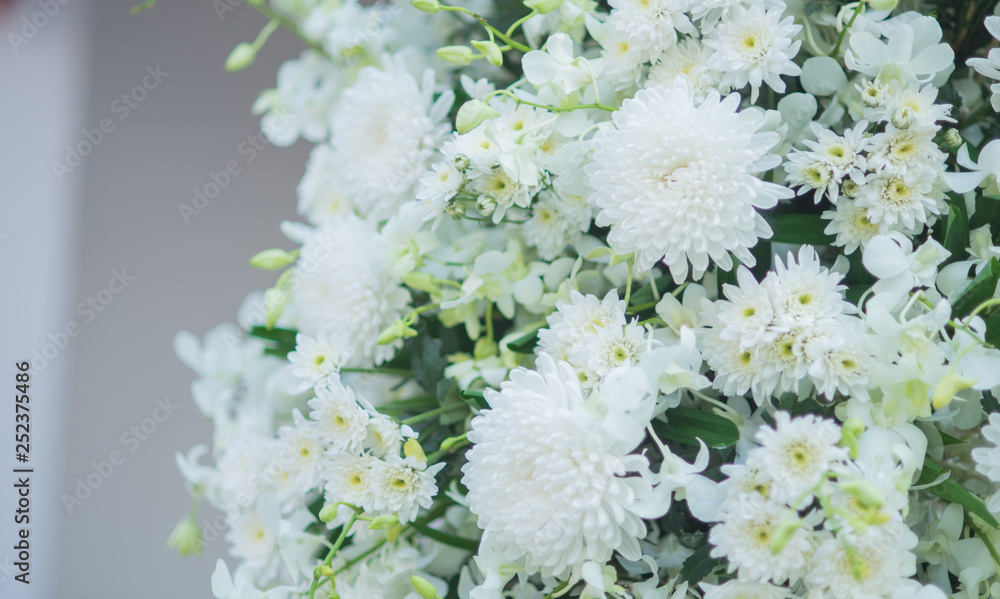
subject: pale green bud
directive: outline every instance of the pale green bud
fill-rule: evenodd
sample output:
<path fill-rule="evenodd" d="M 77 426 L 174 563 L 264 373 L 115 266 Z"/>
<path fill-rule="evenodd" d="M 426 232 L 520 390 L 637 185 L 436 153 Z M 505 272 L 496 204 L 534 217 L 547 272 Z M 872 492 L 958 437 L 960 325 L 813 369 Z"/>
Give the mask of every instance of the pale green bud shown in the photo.
<path fill-rule="evenodd" d="M 319 519 L 324 522 L 328 523 L 332 521 L 337 517 L 339 505 L 325 505 L 321 510 L 319 514 Z"/>
<path fill-rule="evenodd" d="M 977 381 L 954 373 L 950 373 L 941 379 L 935 387 L 932 397 L 932 405 L 936 411 L 947 406 L 954 398 L 957 392 L 971 387 Z"/>
<path fill-rule="evenodd" d="M 471 44 L 484 55 L 489 63 L 494 66 L 501 66 L 503 63 L 503 54 L 496 42 L 488 41 L 472 40 Z"/>
<path fill-rule="evenodd" d="M 437 591 L 431 583 L 422 577 L 415 575 L 411 575 L 410 580 L 412 586 L 419 596 L 423 599 L 436 599 L 438 596 Z"/>
<path fill-rule="evenodd" d="M 274 248 L 262 251 L 255 255 L 250 259 L 250 263 L 253 267 L 266 270 L 275 270 L 283 268 L 295 261 L 298 257 L 300 251 L 287 252 L 283 250 Z"/>
<path fill-rule="evenodd" d="M 840 488 L 856 499 L 862 507 L 869 509 L 877 509 L 884 505 L 885 499 L 884 495 L 870 482 L 862 480 L 852 480 L 840 483 Z"/>
<path fill-rule="evenodd" d="M 439 449 L 442 451 L 447 451 L 466 440 L 466 435 L 459 435 L 461 436 L 450 437 L 441 442 Z"/>
<path fill-rule="evenodd" d="M 334 576 L 335 572 L 331 566 L 323 564 L 316 569 L 316 573 L 321 577 L 331 578 Z"/>
<path fill-rule="evenodd" d="M 387 345 L 392 343 L 399 339 L 404 339 L 413 337 L 417 335 L 416 331 L 410 327 L 408 323 L 403 320 L 398 320 L 382 331 L 377 340 L 378 345 Z"/>
<path fill-rule="evenodd" d="M 868 0 L 868 6 L 873 10 L 894 10 L 898 4 L 898 0 Z"/>
<path fill-rule="evenodd" d="M 475 360 L 482 360 L 494 356 L 498 353 L 498 346 L 496 342 L 485 337 L 482 337 L 475 342 L 473 354 Z"/>
<path fill-rule="evenodd" d="M 485 121 L 498 117 L 500 113 L 495 109 L 489 106 L 487 103 L 477 99 L 473 99 L 464 103 L 459 110 L 456 119 L 456 129 L 459 134 L 467 133 Z"/>
<path fill-rule="evenodd" d="M 783 521 L 777 528 L 771 538 L 771 547 L 772 554 L 778 554 L 783 550 L 793 535 L 801 526 L 803 521 L 798 517 L 794 511 L 790 511 Z"/>
<path fill-rule="evenodd" d="M 963 140 L 959 131 L 954 128 L 950 128 L 944 131 L 943 145 L 946 150 L 953 151 L 958 149 L 963 144 Z"/>
<path fill-rule="evenodd" d="M 908 129 L 912 123 L 915 116 L 914 110 L 908 106 L 904 106 L 895 111 L 892 116 L 891 121 L 894 126 L 899 129 Z"/>
<path fill-rule="evenodd" d="M 561 7 L 565 0 L 525 0 L 524 2 L 525 6 L 541 14 L 547 14 Z"/>
<path fill-rule="evenodd" d="M 414 457 L 419 461 L 426 462 L 427 458 L 419 442 L 414 438 L 410 438 L 405 442 L 403 450 L 406 457 Z"/>
<path fill-rule="evenodd" d="M 184 557 L 201 555 L 202 547 L 202 532 L 200 527 L 194 519 L 190 515 L 183 518 L 176 526 L 167 540 L 167 548 L 175 551 Z"/>
<path fill-rule="evenodd" d="M 452 46 L 447 46 L 439 48 L 436 52 L 437 56 L 446 62 L 460 66 L 465 66 L 471 63 L 474 57 L 472 49 L 466 46 L 456 45 Z"/>
<path fill-rule="evenodd" d="M 374 530 L 387 530 L 399 525 L 399 518 L 394 514 L 389 514 L 376 517 L 369 525 L 369 529 Z"/>
<path fill-rule="evenodd" d="M 436 0 L 412 0 L 411 5 L 424 12 L 432 14 L 436 13 L 440 8 L 440 3 Z"/>
<path fill-rule="evenodd" d="M 851 417 L 846 420 L 842 427 L 842 436 L 840 442 L 840 446 L 848 448 L 852 459 L 856 459 L 858 450 L 858 438 L 865 430 L 865 425 L 859 418 Z"/>
<path fill-rule="evenodd" d="M 411 271 L 402 277 L 404 284 L 410 288 L 420 290 L 432 295 L 440 294 L 440 285 L 435 281 L 435 277 L 430 273 L 419 271 Z"/>
<path fill-rule="evenodd" d="M 457 202 L 450 202 L 446 207 L 446 211 L 450 217 L 454 220 L 459 220 L 465 217 L 466 212 L 466 208 L 464 204 Z"/>
<path fill-rule="evenodd" d="M 477 200 L 477 210 L 484 216 L 490 216 L 496 211 L 497 203 L 493 197 L 486 195 L 481 195 Z"/>
<path fill-rule="evenodd" d="M 230 72 L 236 72 L 244 69 L 254 62 L 257 52 L 253 45 L 248 43 L 239 43 L 233 50 L 228 57 L 225 63 L 225 69 Z"/>

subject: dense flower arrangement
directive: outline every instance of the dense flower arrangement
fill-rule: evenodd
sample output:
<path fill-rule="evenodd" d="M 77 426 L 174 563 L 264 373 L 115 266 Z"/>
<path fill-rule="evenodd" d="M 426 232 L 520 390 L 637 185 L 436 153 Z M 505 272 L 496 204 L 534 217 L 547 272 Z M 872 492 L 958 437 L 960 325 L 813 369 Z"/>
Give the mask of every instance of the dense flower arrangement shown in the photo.
<path fill-rule="evenodd" d="M 800 0 L 476 0 L 453 6 L 437 0 L 365 3 L 354 0 L 247 0 L 270 20 L 258 40 L 236 47 L 226 68 L 245 68 L 277 27 L 290 27 L 307 47 L 255 102 L 264 133 L 278 146 L 303 138 L 315 145 L 296 195 L 303 223 L 281 223 L 295 250 L 263 250 L 250 263 L 282 272 L 271 289 L 249 295 L 234 324 L 176 337 L 176 352 L 197 374 L 193 398 L 216 429 L 211 443 L 176 458 L 195 504 L 169 541 L 185 555 L 224 535 L 234 566 L 220 561 L 210 583 L 215 598 L 518 598 L 974 598 L 1000 596 L 1000 243 L 1000 129 L 994 111 L 1000 108 L 1000 22 L 991 3 Z M 223 515 L 198 518 L 202 501 Z"/>

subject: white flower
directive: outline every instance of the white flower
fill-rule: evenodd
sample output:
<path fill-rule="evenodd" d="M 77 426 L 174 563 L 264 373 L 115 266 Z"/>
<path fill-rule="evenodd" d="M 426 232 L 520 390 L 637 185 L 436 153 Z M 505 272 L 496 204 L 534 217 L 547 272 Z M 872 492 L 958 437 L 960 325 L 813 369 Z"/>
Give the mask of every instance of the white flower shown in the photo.
<path fill-rule="evenodd" d="M 806 570 L 807 561 L 813 549 L 812 534 L 802 527 L 795 531 L 782 549 L 776 553 L 772 551 L 772 541 L 775 531 L 786 519 L 791 511 L 783 504 L 766 501 L 759 495 L 748 495 L 738 502 L 728 505 L 722 515 L 722 522 L 712 527 L 709 533 L 709 542 L 715 546 L 711 551 L 712 557 L 725 557 L 728 561 L 728 572 L 736 572 L 740 580 L 772 581 L 778 585 L 787 581 L 794 584 Z"/>
<path fill-rule="evenodd" d="M 983 438 L 989 442 L 992 446 L 974 448 L 971 453 L 977 471 L 987 477 L 993 482 L 1000 482 L 1000 413 L 990 413 L 987 425 L 982 426 L 981 433 Z"/>
<path fill-rule="evenodd" d="M 996 48 L 992 48 L 989 52 L 987 58 L 980 58 L 976 57 L 968 59 L 966 64 L 971 67 L 984 76 L 996 80 L 1000 80 L 1000 49 Z M 990 34 L 996 39 L 1000 39 L 1000 17 L 991 15 L 985 18 L 985 25 Z M 994 111 L 1000 111 L 1000 83 L 993 83 L 990 88 L 992 92 L 991 103 Z"/>
<path fill-rule="evenodd" d="M 586 58 L 576 55 L 573 41 L 566 33 L 556 33 L 547 40 L 544 51 L 534 50 L 527 53 L 522 57 L 522 66 L 526 79 L 538 88 L 549 83 L 560 89 L 563 93 L 568 94 L 595 82 L 599 73 L 599 65 L 590 64 Z"/>
<path fill-rule="evenodd" d="M 866 217 L 871 223 L 879 225 L 879 232 L 884 233 L 896 230 L 912 234 L 923 230 L 925 225 L 933 224 L 939 215 L 948 208 L 944 200 L 944 193 L 939 184 L 940 179 L 932 172 L 924 171 L 912 171 L 902 174 L 892 170 L 886 170 L 879 174 L 869 177 L 868 182 L 859 189 L 856 204 L 857 208 L 866 208 Z"/>
<path fill-rule="evenodd" d="M 327 505 L 339 502 L 349 503 L 363 508 L 367 510 L 372 509 L 374 502 L 374 494 L 369 482 L 369 478 L 375 458 L 367 455 L 358 456 L 345 453 L 339 453 L 329 457 L 324 474 L 326 482 L 325 489 L 325 497 Z"/>
<path fill-rule="evenodd" d="M 431 507 L 438 490 L 433 477 L 445 466 L 443 462 L 429 467 L 414 456 L 401 458 L 397 455 L 390 455 L 384 460 L 374 459 L 367 483 L 373 495 L 372 509 L 378 512 L 397 514 L 400 522 L 405 524 L 415 519 L 419 509 Z"/>
<path fill-rule="evenodd" d="M 768 474 L 773 482 L 770 488 L 771 497 L 781 501 L 794 502 L 821 482 L 823 476 L 836 462 L 847 459 L 847 450 L 838 446 L 841 436 L 840 428 L 834 422 L 811 415 L 805 415 L 792 419 L 787 412 L 775 412 L 775 429 L 768 426 L 761 427 L 756 436 L 762 447 L 751 452 L 747 462 L 747 466 L 758 468 Z"/>
<path fill-rule="evenodd" d="M 584 295 L 574 290 L 570 292 L 569 301 L 560 300 L 556 304 L 556 310 L 546 318 L 548 327 L 539 330 L 538 352 L 548 354 L 558 360 L 567 361 L 571 349 L 596 334 L 601 330 L 626 325 L 624 300 L 618 298 L 617 290 L 609 291 L 602 300 L 592 295 Z"/>
<path fill-rule="evenodd" d="M 403 425 L 402 427 L 384 415 L 379 414 L 371 417 L 367 422 L 367 435 L 365 441 L 366 447 L 370 448 L 376 457 L 383 458 L 391 454 L 398 454 L 403 445 L 403 437 L 416 437 L 414 432 L 409 426 Z"/>
<path fill-rule="evenodd" d="M 313 421 L 307 421 L 296 408 L 293 412 L 293 424 L 280 427 L 278 434 L 281 443 L 280 454 L 285 466 L 293 478 L 294 484 L 302 495 L 319 485 L 324 464 L 324 447 L 319 436 L 319 424 Z"/>
<path fill-rule="evenodd" d="M 611 83 L 616 91 L 620 91 L 631 88 L 638 84 L 643 69 L 643 65 L 648 59 L 644 57 L 643 48 L 629 41 L 626 32 L 599 21 L 588 14 L 586 20 L 586 26 L 592 37 L 599 42 L 602 48 L 601 58 L 602 62 L 602 80 L 606 80 Z"/>
<path fill-rule="evenodd" d="M 434 71 L 427 70 L 421 86 L 407 73 L 401 60 L 390 60 L 384 69 L 365 67 L 360 70 L 356 84 L 345 90 L 331 116 L 332 159 L 339 171 L 344 195 L 350 198 L 361 213 L 381 220 L 390 216 L 399 205 L 413 198 L 414 188 L 440 141 L 451 127 L 443 122 L 454 99 L 452 91 L 446 91 L 434 102 Z"/>
<path fill-rule="evenodd" d="M 897 80 L 890 80 L 886 100 L 879 107 L 866 109 L 865 114 L 876 120 L 890 122 L 896 127 L 902 129 L 916 128 L 937 131 L 940 127 L 936 124 L 940 121 L 955 122 L 948 116 L 952 106 L 945 104 L 935 104 L 939 89 L 930 83 L 921 88 L 917 85 L 902 86 Z"/>
<path fill-rule="evenodd" d="M 394 354 L 395 346 L 376 344 L 380 332 L 403 316 L 409 308 L 410 296 L 395 273 L 390 244 L 378 234 L 370 223 L 353 216 L 326 222 L 303 245 L 293 278 L 293 295 L 300 312 L 300 331 L 312 337 L 325 330 L 334 330 L 351 350 L 350 366 L 360 366 L 382 363 Z"/>
<path fill-rule="evenodd" d="M 868 125 L 867 121 L 861 121 L 852 129 L 846 130 L 843 136 L 838 136 L 829 130 L 816 123 L 811 123 L 811 128 L 816 137 L 816 141 L 806 140 L 802 141 L 811 151 L 794 151 L 787 156 L 788 162 L 785 166 L 791 184 L 801 186 L 811 188 L 819 191 L 814 198 L 817 204 L 823 199 L 824 195 L 828 195 L 832 203 L 837 203 L 839 197 L 841 184 L 847 177 L 857 184 L 863 184 L 867 160 L 864 153 L 867 149 L 868 141 L 864 134 Z"/>
<path fill-rule="evenodd" d="M 304 176 L 297 187 L 298 202 L 297 211 L 315 225 L 319 225 L 329 219 L 343 216 L 352 212 L 355 207 L 351 198 L 344 194 L 341 178 L 342 168 L 338 163 L 333 150 L 328 144 L 318 144 L 311 153 Z"/>
<path fill-rule="evenodd" d="M 648 481 L 627 474 L 645 466 L 645 458 L 627 455 L 643 437 L 643 428 L 625 442 L 607 429 L 603 414 L 587 408 L 574 369 L 544 354 L 539 357 L 539 371 L 514 370 L 499 392 L 487 392 L 486 399 L 492 408 L 473 419 L 468 438 L 475 444 L 468 453 L 462 482 L 469 489 L 468 502 L 485 533 L 483 543 L 493 545 L 507 560 L 522 560 L 527 571 L 560 577 L 579 572 L 585 561 L 606 562 L 616 550 L 627 559 L 639 560 L 639 538 L 645 537 L 645 526 L 635 510 L 640 508 L 638 501 L 651 492 Z"/>
<path fill-rule="evenodd" d="M 650 61 L 677 42 L 677 33 L 693 34 L 697 32 L 685 12 L 688 8 L 688 0 L 610 0 L 611 11 L 608 25 L 622 35 L 629 45 L 637 50 L 646 62 Z"/>
<path fill-rule="evenodd" d="M 845 254 L 851 254 L 859 247 L 863 247 L 874 237 L 880 233 L 881 225 L 870 220 L 868 208 L 858 206 L 856 202 L 852 199 L 841 196 L 833 211 L 823 211 L 822 218 L 831 221 L 823 231 L 829 235 L 836 235 L 835 245 L 843 247 Z"/>
<path fill-rule="evenodd" d="M 332 380 L 316 387 L 316 397 L 307 402 L 312 411 L 309 416 L 318 423 L 316 429 L 318 435 L 327 445 L 329 450 L 336 452 L 342 451 L 359 452 L 367 434 L 368 413 L 359 406 L 354 391 L 344 385 L 338 380 Z"/>
<path fill-rule="evenodd" d="M 337 97 L 341 83 L 339 71 L 320 53 L 307 49 L 298 58 L 284 62 L 277 72 L 277 88 L 263 92 L 253 106 L 254 114 L 263 114 L 261 121 L 261 130 L 270 142 L 281 147 L 289 146 L 301 136 L 311 142 L 319 142 L 328 136 L 328 119 L 331 108 Z"/>
<path fill-rule="evenodd" d="M 860 31 L 850 36 L 849 47 L 845 52 L 844 59 L 848 68 L 884 82 L 895 79 L 906 85 L 930 82 L 938 73 L 953 67 L 954 53 L 949 45 L 941 42 L 942 30 L 937 21 L 932 17 L 907 13 L 913 18 L 900 16 L 880 23 L 880 32 L 887 39 L 885 43 L 869 31 Z"/>
<path fill-rule="evenodd" d="M 842 292 L 847 288 L 840 284 L 842 275 L 821 265 L 817 251 L 810 246 L 804 245 L 799 248 L 797 259 L 790 252 L 784 262 L 776 260 L 774 270 L 766 276 L 763 284 L 771 295 L 778 322 L 787 326 L 809 324 L 845 313 L 855 312 L 857 308 L 844 300 Z"/>
<path fill-rule="evenodd" d="M 644 329 L 633 322 L 623 327 L 619 326 L 598 329 L 596 334 L 571 348 L 569 352 L 569 362 L 601 377 L 605 376 L 613 369 L 637 364 L 651 343 Z"/>
<path fill-rule="evenodd" d="M 771 297 L 766 288 L 758 283 L 748 269 L 741 266 L 737 271 L 738 286 L 727 284 L 723 285 L 723 291 L 728 301 L 722 300 L 716 303 L 716 317 L 725 327 L 720 334 L 720 338 L 729 341 L 738 341 L 740 350 L 753 345 L 772 340 L 776 337 L 777 333 L 772 326 L 775 316 Z"/>
<path fill-rule="evenodd" d="M 915 172 L 929 172 L 933 177 L 941 171 L 946 157 L 933 140 L 935 129 L 917 128 L 901 129 L 889 123 L 884 132 L 876 134 L 871 138 L 867 166 L 869 170 L 880 171 L 888 170 L 895 174 L 910 174 Z"/>
<path fill-rule="evenodd" d="M 781 18 L 785 7 L 782 3 L 766 11 L 763 0 L 754 0 L 748 8 L 741 5 L 735 6 L 728 17 L 719 24 L 704 43 L 715 50 L 708 63 L 709 67 L 722 74 L 721 85 L 741 89 L 749 83 L 751 87 L 751 103 L 756 102 L 761 84 L 766 83 L 779 94 L 785 91 L 785 84 L 780 75 L 798 76 L 802 69 L 792 61 L 801 46 L 801 41 L 793 41 L 802 26 L 794 24 L 794 17 Z"/>
<path fill-rule="evenodd" d="M 569 245 L 575 243 L 590 227 L 594 211 L 584 196 L 545 190 L 539 194 L 537 201 L 532 206 L 532 214 L 528 221 L 524 223 L 522 231 L 526 242 L 536 247 L 542 260 L 553 260 Z"/>
<path fill-rule="evenodd" d="M 916 287 L 933 287 L 937 272 L 937 267 L 950 256 L 950 252 L 933 239 L 929 239 L 914 251 L 911 241 L 897 233 L 890 235 L 879 235 L 869 241 L 863 252 L 863 266 L 879 280 L 872 288 L 875 293 L 887 292 L 903 296 Z"/>
<path fill-rule="evenodd" d="M 915 557 L 908 551 L 894 542 L 867 541 L 858 543 L 830 537 L 823 541 L 816 550 L 809 570 L 805 576 L 806 587 L 816 595 L 836 599 L 881 599 L 892 594 L 901 583 L 915 572 Z"/>
<path fill-rule="evenodd" d="M 415 197 L 420 200 L 429 202 L 439 209 L 443 209 L 443 205 L 456 195 L 465 181 L 464 175 L 450 163 L 440 162 L 432 165 L 431 170 L 420 179 L 418 192 Z"/>
<path fill-rule="evenodd" d="M 712 54 L 712 50 L 695 38 L 688 38 L 667 49 L 657 57 L 650 68 L 644 87 L 672 87 L 675 78 L 682 75 L 688 79 L 695 101 L 703 101 L 707 96 L 708 92 L 716 86 L 719 78 L 717 74 L 709 68 L 708 63 L 709 58 Z"/>
<path fill-rule="evenodd" d="M 751 111 L 736 113 L 740 98 L 735 93 L 722 100 L 714 91 L 701 105 L 695 105 L 687 81 L 678 77 L 672 89 L 656 88 L 640 90 L 633 99 L 624 101 L 621 109 L 613 114 L 614 127 L 605 128 L 594 138 L 594 150 L 585 169 L 587 184 L 595 191 L 590 200 L 600 209 L 596 224 L 612 227 L 607 240 L 618 254 L 635 253 L 636 267 L 641 273 L 662 259 L 678 284 L 687 278 L 689 260 L 696 279 L 708 269 L 710 260 L 726 269 L 733 267 L 730 252 L 748 266 L 756 263 L 749 249 L 762 237 L 769 237 L 772 231 L 755 208 L 768 208 L 793 194 L 786 188 L 762 181 L 752 173 L 775 166 L 779 159 L 767 152 L 779 141 L 776 133 L 758 133 L 764 117 Z"/>
<path fill-rule="evenodd" d="M 275 533 L 269 530 L 256 509 L 248 509 L 231 519 L 229 526 L 229 530 L 226 534 L 226 539 L 230 544 L 230 551 L 233 556 L 244 560 L 247 565 L 258 568 L 264 568 L 277 552 L 277 537 Z"/>
<path fill-rule="evenodd" d="M 301 385 L 293 392 L 299 392 L 309 388 L 336 373 L 348 362 L 350 355 L 348 348 L 330 331 L 320 331 L 316 338 L 300 333 L 296 335 L 296 349 L 288 354 L 287 359 L 293 366 L 291 373 L 302 380 Z"/>

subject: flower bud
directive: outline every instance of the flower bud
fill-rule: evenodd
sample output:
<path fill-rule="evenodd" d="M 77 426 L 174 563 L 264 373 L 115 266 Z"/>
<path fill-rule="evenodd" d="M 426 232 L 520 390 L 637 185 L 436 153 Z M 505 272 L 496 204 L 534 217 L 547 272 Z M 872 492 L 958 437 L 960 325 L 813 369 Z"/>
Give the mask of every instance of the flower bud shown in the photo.
<path fill-rule="evenodd" d="M 472 49 L 466 46 L 458 45 L 448 46 L 439 48 L 436 52 L 437 56 L 446 62 L 460 66 L 465 66 L 471 63 L 474 55 Z"/>
<path fill-rule="evenodd" d="M 963 142 L 960 132 L 954 128 L 950 128 L 944 131 L 943 140 L 943 147 L 949 151 L 954 151 L 960 148 Z"/>
<path fill-rule="evenodd" d="M 225 65 L 225 69 L 230 72 L 237 72 L 244 69 L 254 62 L 257 52 L 253 45 L 249 43 L 240 43 L 235 47 L 226 60 Z"/>
<path fill-rule="evenodd" d="M 885 502 L 885 496 L 871 483 L 864 480 L 850 480 L 839 484 L 840 488 L 856 499 L 861 506 L 868 509 L 877 509 L 883 506 Z"/>
<path fill-rule="evenodd" d="M 482 360 L 494 356 L 498 353 L 498 346 L 496 342 L 483 336 L 475 342 L 473 356 L 475 360 Z"/>
<path fill-rule="evenodd" d="M 886 95 L 885 86 L 876 81 L 865 81 L 860 89 L 863 102 L 870 107 L 878 107 L 885 101 Z"/>
<path fill-rule="evenodd" d="M 486 195 L 481 195 L 477 200 L 477 210 L 484 216 L 490 216 L 496 211 L 497 203 L 493 197 Z"/>
<path fill-rule="evenodd" d="M 433 585 L 425 579 L 416 575 L 411 575 L 410 580 L 412 586 L 419 596 L 423 599 L 436 599 L 438 596 L 437 592 Z"/>
<path fill-rule="evenodd" d="M 450 202 L 446 207 L 446 211 L 451 218 L 455 220 L 459 220 L 465 217 L 466 212 L 466 208 L 464 204 L 457 202 Z"/>
<path fill-rule="evenodd" d="M 496 42 L 488 41 L 472 40 L 471 44 L 484 55 L 489 63 L 494 66 L 501 66 L 503 62 L 503 54 Z"/>
<path fill-rule="evenodd" d="M 253 267 L 265 270 L 275 270 L 283 268 L 296 260 L 299 254 L 298 250 L 290 252 L 275 248 L 262 251 L 255 255 L 250 259 L 250 263 Z"/>
<path fill-rule="evenodd" d="M 849 198 L 854 198 L 860 186 L 849 178 L 845 178 L 841 185 L 841 194 Z"/>
<path fill-rule="evenodd" d="M 335 572 L 331 566 L 325 564 L 321 564 L 316 570 L 316 572 L 320 577 L 331 578 L 334 576 Z"/>
<path fill-rule="evenodd" d="M 176 526 L 167 540 L 167 547 L 184 557 L 201 555 L 202 547 L 202 532 L 200 527 L 194 519 L 190 515 L 183 518 Z"/>
<path fill-rule="evenodd" d="M 949 373 L 938 382 L 934 389 L 931 402 L 936 411 L 948 405 L 954 398 L 957 392 L 971 387 L 977 381 L 954 373 Z"/>
<path fill-rule="evenodd" d="M 456 129 L 459 134 L 467 133 L 485 121 L 498 117 L 500 113 L 495 109 L 489 106 L 487 103 L 477 99 L 473 99 L 464 103 L 458 112 L 456 119 Z"/>
<path fill-rule="evenodd" d="M 324 522 L 328 523 L 332 521 L 337 517 L 339 505 L 325 505 L 319 513 L 319 519 Z"/>
<path fill-rule="evenodd" d="M 382 515 L 375 518 L 370 524 L 368 528 L 372 530 L 387 530 L 399 525 L 399 518 L 394 514 L 389 514 L 387 515 Z"/>
<path fill-rule="evenodd" d="M 915 115 L 915 114 L 912 108 L 907 105 L 896 110 L 893 114 L 891 120 L 892 124 L 899 129 L 907 129 L 912 125 Z"/>
<path fill-rule="evenodd" d="M 455 155 L 453 159 L 453 165 L 456 170 L 463 172 L 467 170 L 470 166 L 471 162 L 468 156 L 460 153 Z"/>
<path fill-rule="evenodd" d="M 447 451 L 454 447 L 460 443 L 465 442 L 467 438 L 465 434 L 453 437 L 449 437 L 442 441 L 439 447 L 439 451 Z"/>
<path fill-rule="evenodd" d="M 898 0 L 868 0 L 868 6 L 873 10 L 894 10 L 898 4 Z"/>
<path fill-rule="evenodd" d="M 783 521 L 777 528 L 771 538 L 771 550 L 772 554 L 777 554 L 781 552 L 794 534 L 801 526 L 803 521 L 797 516 L 795 511 L 790 511 Z"/>
<path fill-rule="evenodd" d="M 436 0 L 411 0 L 411 5 L 424 12 L 432 14 L 436 13 L 440 8 L 440 3 Z"/>
<path fill-rule="evenodd" d="M 418 461 L 426 463 L 427 458 L 420 444 L 416 439 L 411 437 L 405 442 L 403 450 L 406 457 L 415 457 Z"/>
<path fill-rule="evenodd" d="M 547 14 L 561 7 L 565 0 L 525 0 L 524 2 L 525 6 L 541 14 Z"/>

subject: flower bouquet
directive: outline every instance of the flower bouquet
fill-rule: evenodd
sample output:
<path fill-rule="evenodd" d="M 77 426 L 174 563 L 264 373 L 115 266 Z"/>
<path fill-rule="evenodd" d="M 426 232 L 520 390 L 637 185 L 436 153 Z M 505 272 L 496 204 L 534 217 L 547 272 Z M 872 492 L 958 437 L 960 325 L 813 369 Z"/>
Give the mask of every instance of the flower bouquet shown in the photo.
<path fill-rule="evenodd" d="M 246 0 L 269 20 L 258 38 L 235 48 L 225 66 L 235 72 L 251 63 L 274 29 L 289 27 L 306 46 L 253 105 L 267 139 L 282 147 L 302 138 L 315 145 L 296 193 L 302 222 L 280 223 L 292 249 L 264 249 L 250 263 L 276 272 L 274 287 L 249 294 L 232 324 L 175 338 L 177 355 L 196 372 L 192 398 L 214 425 L 213 439 L 176 458 L 194 503 L 168 543 L 186 555 L 222 538 L 234 562 L 219 561 L 210 585 L 217 599 L 440 598 L 933 598 L 1000 596 L 1000 296 L 1000 144 L 999 21 L 992 2 L 777 0 L 482 0 L 470 1 Z M 205 502 L 220 514 L 198 517 Z"/>

